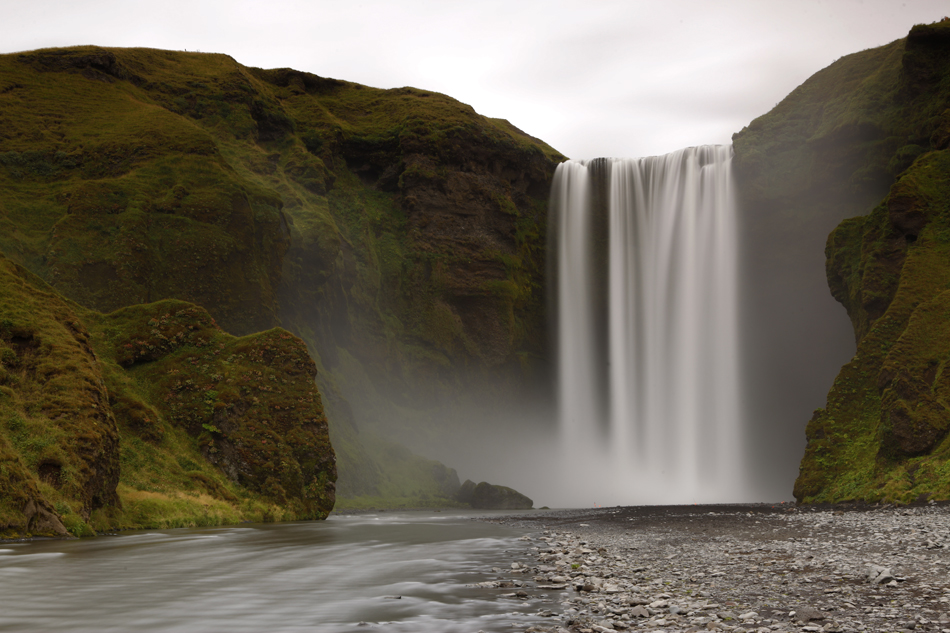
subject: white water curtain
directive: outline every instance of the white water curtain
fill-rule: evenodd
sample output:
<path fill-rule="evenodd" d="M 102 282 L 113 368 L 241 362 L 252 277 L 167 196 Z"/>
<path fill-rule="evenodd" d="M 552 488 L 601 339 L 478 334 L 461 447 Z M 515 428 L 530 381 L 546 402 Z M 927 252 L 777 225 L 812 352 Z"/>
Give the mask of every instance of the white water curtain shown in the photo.
<path fill-rule="evenodd" d="M 558 317 L 558 386 L 564 458 L 580 457 L 609 490 L 600 494 L 623 503 L 686 503 L 742 499 L 745 460 L 741 434 L 737 301 L 737 231 L 729 146 L 703 146 L 656 157 L 636 159 L 599 159 L 600 163 L 568 161 L 558 167 L 552 192 L 552 218 L 556 233 Z"/>

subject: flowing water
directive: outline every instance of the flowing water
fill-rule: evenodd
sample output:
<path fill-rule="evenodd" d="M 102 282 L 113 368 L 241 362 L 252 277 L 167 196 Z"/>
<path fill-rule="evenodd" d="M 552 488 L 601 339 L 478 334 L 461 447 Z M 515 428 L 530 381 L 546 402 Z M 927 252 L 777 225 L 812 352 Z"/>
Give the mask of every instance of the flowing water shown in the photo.
<path fill-rule="evenodd" d="M 552 240 L 557 261 L 558 375 L 562 460 L 575 464 L 574 473 L 562 482 L 566 506 L 599 503 L 680 503 L 741 501 L 746 494 L 740 411 L 736 212 L 730 168 L 732 151 L 730 146 L 703 146 L 658 157 L 567 162 L 558 167 L 552 189 Z"/>
<path fill-rule="evenodd" d="M 514 622 L 526 627 L 542 619 L 534 614 L 547 604 L 537 596 L 527 600 L 500 596 L 509 590 L 475 588 L 468 585 L 499 578 L 492 566 L 510 571 L 510 563 L 524 556 L 524 544 L 516 540 L 522 533 L 464 516 L 422 512 L 332 517 L 326 521 L 141 532 L 85 540 L 0 543 L 0 631 L 249 631 L 348 631 L 443 632 L 510 631 Z"/>

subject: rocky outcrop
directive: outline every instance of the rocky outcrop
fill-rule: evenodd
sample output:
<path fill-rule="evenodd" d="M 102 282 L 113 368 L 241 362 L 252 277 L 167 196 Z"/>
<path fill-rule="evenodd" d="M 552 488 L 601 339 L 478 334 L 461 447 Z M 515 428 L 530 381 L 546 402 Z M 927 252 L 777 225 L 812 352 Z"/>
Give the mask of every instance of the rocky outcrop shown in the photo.
<path fill-rule="evenodd" d="M 0 255 L 0 536 L 92 534 L 101 529 L 210 524 L 227 520 L 282 518 L 325 518 L 334 505 L 335 460 L 314 378 L 316 370 L 301 340 L 279 329 L 237 339 L 223 332 L 203 309 L 188 303 L 169 301 L 132 307 L 104 316 L 66 301 L 33 275 Z M 223 505 L 231 510 L 217 519 L 208 509 Z M 179 522 L 169 525 L 164 515 L 173 508 Z"/>
<path fill-rule="evenodd" d="M 155 407 L 159 416 L 197 440 L 202 455 L 242 488 L 259 493 L 302 518 L 325 518 L 333 508 L 335 497 L 336 465 L 321 400 L 315 384 L 316 369 L 302 341 L 285 330 L 276 329 L 238 339 L 223 333 L 203 309 L 183 302 L 166 301 L 123 309 L 102 317 L 102 331 L 116 333 L 107 337 L 119 366 L 131 368 L 160 395 Z"/>
<path fill-rule="evenodd" d="M 743 357 L 746 368 L 746 409 L 750 444 L 761 448 L 750 459 L 765 492 L 779 488 L 797 475 L 800 452 L 789 447 L 804 447 L 802 425 L 813 409 L 821 405 L 837 371 L 852 356 L 854 337 L 849 322 L 830 293 L 821 255 L 829 232 L 843 219 L 867 213 L 886 193 L 895 176 L 888 164 L 907 133 L 895 131 L 887 96 L 897 89 L 904 41 L 844 57 L 807 80 L 767 113 L 733 136 L 734 166 L 740 205 Z"/>
<path fill-rule="evenodd" d="M 486 482 L 481 482 L 477 485 L 470 480 L 466 480 L 461 486 L 455 496 L 456 501 L 469 505 L 474 509 L 493 510 L 526 509 L 533 509 L 533 501 L 524 495 L 508 487 L 490 484 Z"/>

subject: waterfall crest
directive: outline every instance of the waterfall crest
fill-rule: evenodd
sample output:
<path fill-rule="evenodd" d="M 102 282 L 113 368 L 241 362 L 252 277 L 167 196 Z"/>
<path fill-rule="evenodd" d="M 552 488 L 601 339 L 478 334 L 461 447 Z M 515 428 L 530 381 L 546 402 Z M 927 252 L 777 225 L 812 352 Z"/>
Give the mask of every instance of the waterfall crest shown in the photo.
<path fill-rule="evenodd" d="M 590 477 L 564 482 L 561 487 L 573 504 L 726 502 L 746 498 L 741 422 L 737 312 L 737 220 L 730 169 L 731 146 L 704 146 L 681 150 L 664 156 L 635 159 L 599 159 L 581 162 L 569 161 L 558 166 L 552 189 L 552 236 L 556 257 L 558 379 L 561 443 L 566 461 L 581 460 Z"/>

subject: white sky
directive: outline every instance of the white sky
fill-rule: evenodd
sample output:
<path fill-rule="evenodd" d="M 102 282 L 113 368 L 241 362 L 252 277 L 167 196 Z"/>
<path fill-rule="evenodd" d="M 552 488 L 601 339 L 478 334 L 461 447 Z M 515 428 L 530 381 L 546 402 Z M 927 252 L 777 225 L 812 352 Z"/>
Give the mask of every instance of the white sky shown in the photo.
<path fill-rule="evenodd" d="M 482 115 L 505 118 L 572 158 L 655 155 L 691 145 L 729 142 L 731 134 L 771 108 L 810 75 L 844 55 L 902 38 L 914 23 L 935 21 L 950 13 L 948 0 L 587 0 L 483 0 L 464 2 L 452 0 L 270 0 L 149 0 L 0 0 L 0 53 L 83 44 L 127 47 L 140 46 L 228 53 L 246 66 L 288 67 L 383 88 L 410 86 L 445 93 L 473 106 Z"/>

